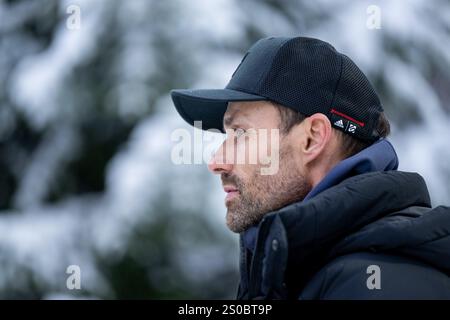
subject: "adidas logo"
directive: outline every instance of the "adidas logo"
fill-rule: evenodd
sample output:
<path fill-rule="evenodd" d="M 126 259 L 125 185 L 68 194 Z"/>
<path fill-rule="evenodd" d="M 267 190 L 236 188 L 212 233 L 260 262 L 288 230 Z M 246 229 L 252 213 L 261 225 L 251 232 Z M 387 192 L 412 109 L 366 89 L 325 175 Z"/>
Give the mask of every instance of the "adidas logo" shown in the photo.
<path fill-rule="evenodd" d="M 335 122 L 334 125 L 338 126 L 339 127 L 344 128 L 344 124 L 342 120 L 339 120 Z"/>
<path fill-rule="evenodd" d="M 349 127 L 348 132 L 355 133 L 356 129 L 356 125 L 350 124 Z"/>

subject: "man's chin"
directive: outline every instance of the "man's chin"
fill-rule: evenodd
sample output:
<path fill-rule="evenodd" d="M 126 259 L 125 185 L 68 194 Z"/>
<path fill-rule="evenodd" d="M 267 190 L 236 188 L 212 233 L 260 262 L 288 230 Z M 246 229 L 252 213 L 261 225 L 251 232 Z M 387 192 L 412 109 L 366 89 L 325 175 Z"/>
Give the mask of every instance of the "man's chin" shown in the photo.
<path fill-rule="evenodd" d="M 245 226 L 239 218 L 235 212 L 230 211 L 230 209 L 227 210 L 226 219 L 226 224 L 230 231 L 234 232 L 235 233 L 240 233 L 246 230 L 246 228 Z"/>
<path fill-rule="evenodd" d="M 255 225 L 260 221 L 262 217 L 257 219 L 247 219 L 243 219 L 242 214 L 243 213 L 240 214 L 235 211 L 229 209 L 227 210 L 226 219 L 226 224 L 229 229 L 233 232 L 238 234 L 246 231 L 247 230 L 251 227 Z M 249 221 L 251 220 L 256 220 L 254 221 Z"/>

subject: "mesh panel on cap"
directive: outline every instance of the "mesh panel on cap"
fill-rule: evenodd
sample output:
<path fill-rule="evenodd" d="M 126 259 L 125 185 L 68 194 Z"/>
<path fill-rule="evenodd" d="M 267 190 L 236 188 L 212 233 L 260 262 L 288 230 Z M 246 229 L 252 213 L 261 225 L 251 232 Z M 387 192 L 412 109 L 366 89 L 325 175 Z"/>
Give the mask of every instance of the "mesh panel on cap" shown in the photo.
<path fill-rule="evenodd" d="M 330 45 L 324 42 L 308 38 L 295 38 L 285 43 L 278 53 L 274 60 L 271 68 L 261 85 L 260 90 L 261 94 L 285 106 L 290 107 L 307 115 L 309 115 L 319 112 L 326 113 L 330 105 L 333 97 L 340 71 L 340 60 L 334 48 Z"/>
<path fill-rule="evenodd" d="M 341 53 L 342 59 L 342 73 L 336 90 L 335 97 L 332 103 L 331 108 L 343 113 L 352 118 L 364 123 L 364 126 L 358 128 L 354 135 L 360 139 L 369 140 L 372 135 L 372 131 L 376 128 L 380 113 L 383 109 L 376 93 L 366 77 L 359 68 L 355 65 L 351 59 Z"/>
<path fill-rule="evenodd" d="M 271 67 L 266 76 L 262 78 L 259 89 L 259 94 L 269 99 L 307 115 L 311 115 L 318 112 L 327 115 L 335 128 L 363 140 L 373 140 L 377 138 L 373 133 L 379 118 L 382 108 L 377 95 L 368 80 L 359 68 L 346 56 L 338 52 L 328 43 L 313 38 L 298 37 L 287 41 L 280 49 L 274 59 Z"/>

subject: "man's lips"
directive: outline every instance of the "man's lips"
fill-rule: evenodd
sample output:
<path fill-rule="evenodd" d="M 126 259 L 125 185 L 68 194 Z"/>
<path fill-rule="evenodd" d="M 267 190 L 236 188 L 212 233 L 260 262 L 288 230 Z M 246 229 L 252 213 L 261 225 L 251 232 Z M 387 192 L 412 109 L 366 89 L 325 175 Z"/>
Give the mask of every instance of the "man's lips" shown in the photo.
<path fill-rule="evenodd" d="M 223 188 L 224 190 L 227 194 L 225 198 L 225 202 L 229 201 L 234 198 L 238 196 L 239 195 L 239 191 L 236 187 L 230 186 L 224 186 Z"/>

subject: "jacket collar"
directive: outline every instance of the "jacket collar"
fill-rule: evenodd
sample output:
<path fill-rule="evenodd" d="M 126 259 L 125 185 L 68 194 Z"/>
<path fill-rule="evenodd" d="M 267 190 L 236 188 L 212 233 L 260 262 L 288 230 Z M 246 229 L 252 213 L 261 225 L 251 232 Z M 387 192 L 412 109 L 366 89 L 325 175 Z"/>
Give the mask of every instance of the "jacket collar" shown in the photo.
<path fill-rule="evenodd" d="M 403 210 L 409 207 L 431 207 L 428 191 L 423 178 L 416 173 L 403 172 L 395 171 L 373 172 L 353 176 L 326 190 L 305 202 L 294 203 L 274 212 L 267 214 L 262 220 L 257 230 L 254 252 L 250 259 L 241 260 L 241 292 L 243 297 L 275 297 L 283 299 L 290 295 L 295 296 L 313 274 L 329 260 L 331 253 L 340 255 L 342 250 L 335 251 L 337 242 L 352 238 L 352 234 L 365 227 L 386 219 L 391 213 Z M 436 239 L 436 228 L 424 231 L 425 236 L 411 243 L 415 245 L 428 239 Z M 359 241 L 352 241 L 341 246 L 352 251 L 355 247 L 360 251 Z M 445 236 L 449 233 L 448 223 L 442 220 L 446 225 L 445 230 L 438 232 Z M 367 250 L 372 248 L 364 246 L 374 238 L 363 241 L 363 249 Z M 383 246 L 391 240 L 384 238 L 384 242 L 376 244 Z M 247 273 L 242 273 L 246 266 L 250 266 Z M 405 234 L 399 236 L 400 243 Z M 285 288 L 285 282 L 289 284 L 287 291 Z"/>
<path fill-rule="evenodd" d="M 382 139 L 349 158 L 343 160 L 339 163 L 324 177 L 322 181 L 318 184 L 308 193 L 303 202 L 310 200 L 318 194 L 331 187 L 352 176 L 364 173 L 382 171 L 397 170 L 399 163 L 398 158 L 394 148 L 390 142 L 386 139 Z M 241 241 L 243 246 L 253 252 L 255 247 L 258 230 L 258 226 L 253 226 L 241 234 Z"/>

